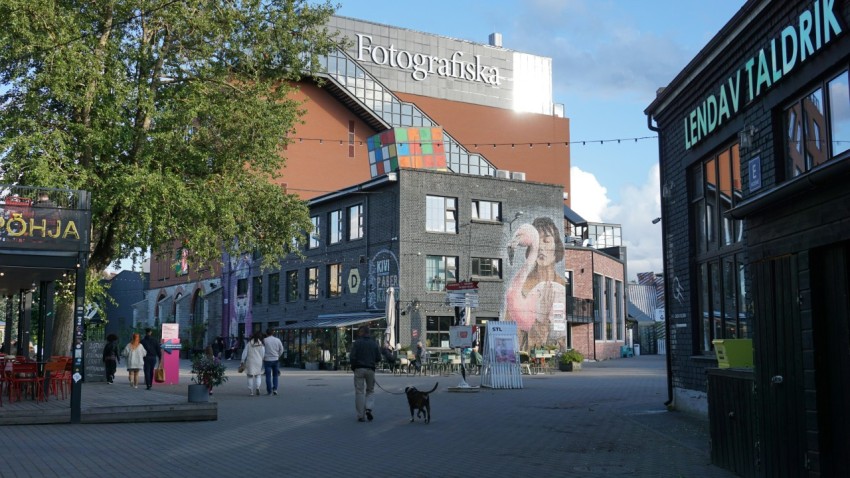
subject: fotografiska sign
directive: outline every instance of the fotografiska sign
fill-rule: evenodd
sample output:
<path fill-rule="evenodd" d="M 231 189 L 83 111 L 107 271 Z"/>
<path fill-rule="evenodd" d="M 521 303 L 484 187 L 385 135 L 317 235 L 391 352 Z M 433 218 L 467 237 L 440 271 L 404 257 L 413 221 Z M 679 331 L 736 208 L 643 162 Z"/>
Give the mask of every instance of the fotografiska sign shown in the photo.
<path fill-rule="evenodd" d="M 754 100 L 840 35 L 843 31 L 835 14 L 835 0 L 816 0 L 803 12 L 799 15 L 797 24 L 791 24 L 784 28 L 777 37 L 771 39 L 768 46 L 761 49 L 741 66 L 722 84 L 717 92 L 710 95 L 684 118 L 684 130 L 685 148 L 689 149 L 706 137 L 740 111 L 742 104 L 742 79 L 748 102 Z"/>
<path fill-rule="evenodd" d="M 423 81 L 431 75 L 453 78 L 496 86 L 500 85 L 501 81 L 498 68 L 481 64 L 481 55 L 474 55 L 472 61 L 463 61 L 464 52 L 456 51 L 448 59 L 419 53 L 414 53 L 398 49 L 392 44 L 388 47 L 373 44 L 372 36 L 357 33 L 357 60 L 362 62 L 368 60 L 378 65 L 387 66 L 411 71 L 411 77 L 416 81 Z"/>

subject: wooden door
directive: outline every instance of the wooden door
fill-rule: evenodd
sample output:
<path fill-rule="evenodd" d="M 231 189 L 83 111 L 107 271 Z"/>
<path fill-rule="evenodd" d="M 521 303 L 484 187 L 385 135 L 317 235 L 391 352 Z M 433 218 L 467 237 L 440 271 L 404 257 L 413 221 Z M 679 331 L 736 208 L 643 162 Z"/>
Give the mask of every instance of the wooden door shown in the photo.
<path fill-rule="evenodd" d="M 753 278 L 753 294 L 755 310 L 754 339 L 758 409 L 761 415 L 759 422 L 759 439 L 761 443 L 761 471 L 764 477 L 796 477 L 806 475 L 808 466 L 803 452 L 806 448 L 805 435 L 805 413 L 801 322 L 800 317 L 798 273 L 798 259 L 796 254 L 768 259 L 752 264 Z"/>
<path fill-rule="evenodd" d="M 850 392 L 850 242 L 813 250 L 811 254 L 812 302 L 812 317 L 815 353 L 815 372 L 821 476 L 850 476 Z"/>

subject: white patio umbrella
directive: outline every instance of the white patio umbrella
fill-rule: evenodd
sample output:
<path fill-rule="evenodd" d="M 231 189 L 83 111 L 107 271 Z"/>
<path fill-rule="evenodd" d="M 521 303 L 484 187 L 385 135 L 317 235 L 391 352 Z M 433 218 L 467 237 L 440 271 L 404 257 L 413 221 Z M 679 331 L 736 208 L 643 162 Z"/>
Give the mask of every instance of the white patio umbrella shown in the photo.
<path fill-rule="evenodd" d="M 396 302 L 394 292 L 394 288 L 391 287 L 387 289 L 386 302 L 386 321 L 387 327 L 385 335 L 387 342 L 394 350 L 396 345 L 395 331 L 396 315 Z"/>

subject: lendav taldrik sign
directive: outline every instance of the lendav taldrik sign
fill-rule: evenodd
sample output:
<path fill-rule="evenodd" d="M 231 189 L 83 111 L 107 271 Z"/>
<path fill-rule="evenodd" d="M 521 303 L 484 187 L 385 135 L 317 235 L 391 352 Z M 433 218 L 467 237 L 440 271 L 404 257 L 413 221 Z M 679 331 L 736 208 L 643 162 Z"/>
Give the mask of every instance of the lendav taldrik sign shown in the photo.
<path fill-rule="evenodd" d="M 388 47 L 373 44 L 372 36 L 357 33 L 357 60 L 361 62 L 368 60 L 377 65 L 388 66 L 405 70 L 411 70 L 411 77 L 416 81 L 423 81 L 431 75 L 482 83 L 494 86 L 500 85 L 501 79 L 498 68 L 481 64 L 481 55 L 473 55 L 473 61 L 466 61 L 462 60 L 464 53 L 456 50 L 449 59 L 420 53 L 414 53 L 398 49 L 392 44 Z"/>
<path fill-rule="evenodd" d="M 763 48 L 741 66 L 720 86 L 718 91 L 710 95 L 684 118 L 684 132 L 685 148 L 689 149 L 716 130 L 721 125 L 740 111 L 742 104 L 742 79 L 748 103 L 766 92 L 775 84 L 813 56 L 843 32 L 842 28 L 835 13 L 835 0 L 817 0 L 798 16 L 797 22 L 787 26 Z"/>

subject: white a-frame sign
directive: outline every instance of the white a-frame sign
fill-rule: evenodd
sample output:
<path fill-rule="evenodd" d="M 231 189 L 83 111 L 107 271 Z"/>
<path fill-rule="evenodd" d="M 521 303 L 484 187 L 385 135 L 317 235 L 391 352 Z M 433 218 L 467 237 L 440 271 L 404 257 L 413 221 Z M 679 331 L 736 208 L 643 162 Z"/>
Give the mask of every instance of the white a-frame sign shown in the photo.
<path fill-rule="evenodd" d="M 487 329 L 481 386 L 496 389 L 519 389 L 523 388 L 521 373 L 517 350 L 517 330 L 515 322 L 486 322 Z"/>

